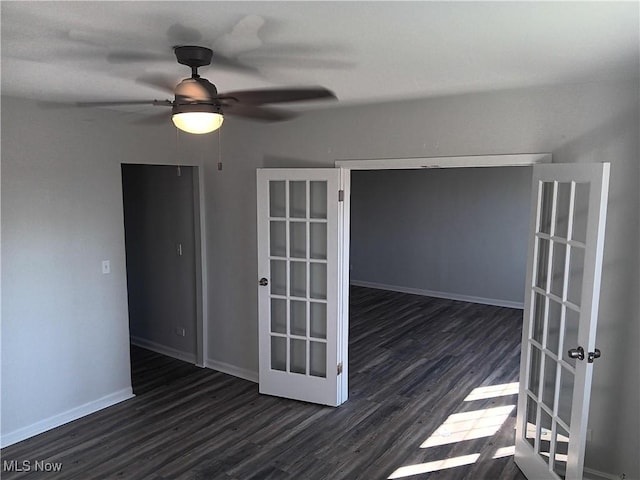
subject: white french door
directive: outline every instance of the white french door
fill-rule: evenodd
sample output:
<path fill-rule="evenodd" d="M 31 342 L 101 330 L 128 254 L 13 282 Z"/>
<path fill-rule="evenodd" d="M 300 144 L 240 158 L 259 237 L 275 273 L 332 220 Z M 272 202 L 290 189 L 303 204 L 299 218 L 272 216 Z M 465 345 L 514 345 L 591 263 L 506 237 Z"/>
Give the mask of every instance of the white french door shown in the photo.
<path fill-rule="evenodd" d="M 342 235 L 343 231 L 339 223 L 344 207 L 339 198 L 340 169 L 257 169 L 259 348 L 259 385 L 260 393 L 333 406 L 339 405 L 347 399 L 346 372 L 346 338 L 347 313 L 343 309 L 344 282 L 340 282 Z"/>
<path fill-rule="evenodd" d="M 582 479 L 593 361 L 601 355 L 595 344 L 609 177 L 609 163 L 597 164 L 559 164 L 537 165 L 533 167 L 532 209 L 525 302 L 518 411 L 514 460 L 529 479 Z"/>

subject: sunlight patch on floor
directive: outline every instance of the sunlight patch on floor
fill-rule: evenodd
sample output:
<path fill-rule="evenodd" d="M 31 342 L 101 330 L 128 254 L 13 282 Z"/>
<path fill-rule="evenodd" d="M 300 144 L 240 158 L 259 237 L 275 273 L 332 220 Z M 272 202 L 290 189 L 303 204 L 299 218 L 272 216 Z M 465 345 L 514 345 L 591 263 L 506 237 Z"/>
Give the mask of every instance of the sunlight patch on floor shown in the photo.
<path fill-rule="evenodd" d="M 515 408 L 515 405 L 501 406 L 466 412 L 451 414 L 430 437 L 420 445 L 422 449 L 466 441 L 495 435 L 505 423 Z M 395 470 L 387 479 L 403 478 L 441 470 L 470 465 L 476 462 L 480 456 L 479 452 L 467 455 L 420 463 L 403 466 Z M 516 381 L 514 383 L 477 387 L 465 398 L 464 402 L 483 400 L 517 394 L 519 385 Z M 513 445 L 496 449 L 492 459 L 496 459 L 513 456 L 515 447 Z"/>
<path fill-rule="evenodd" d="M 519 382 L 514 382 L 514 383 L 477 387 L 463 400 L 466 402 L 471 401 L 511 395 L 518 394 L 519 386 Z"/>
<path fill-rule="evenodd" d="M 402 478 L 425 473 L 472 464 L 476 462 L 480 455 L 481 454 L 473 454 L 469 455 L 456 457 L 425 463 L 410 465 L 398 468 L 387 479 L 393 479 Z"/>
<path fill-rule="evenodd" d="M 450 415 L 447 419 L 419 448 L 425 448 L 459 442 L 467 440 L 492 436 L 500 429 L 515 407 L 515 405 L 503 406 L 468 412 L 464 412 Z"/>
<path fill-rule="evenodd" d="M 505 457 L 512 456 L 515 454 L 515 445 L 511 445 L 513 446 L 502 447 L 497 449 L 492 458 L 497 459 Z"/>

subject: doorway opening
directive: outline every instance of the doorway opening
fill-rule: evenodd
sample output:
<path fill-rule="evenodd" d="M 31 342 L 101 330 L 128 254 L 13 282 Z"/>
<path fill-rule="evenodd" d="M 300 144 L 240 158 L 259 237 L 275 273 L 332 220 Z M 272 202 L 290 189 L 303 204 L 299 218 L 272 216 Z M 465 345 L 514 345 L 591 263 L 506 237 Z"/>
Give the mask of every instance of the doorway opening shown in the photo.
<path fill-rule="evenodd" d="M 122 177 L 129 322 L 132 363 L 144 363 L 145 351 L 149 350 L 193 364 L 203 365 L 203 325 L 201 261 L 199 173 L 197 167 L 187 166 L 122 164 Z"/>
<path fill-rule="evenodd" d="M 467 317 L 474 322 L 469 328 L 478 328 L 477 322 L 492 322 L 507 312 L 517 330 L 507 342 L 504 338 L 493 349 L 508 345 L 501 364 L 495 359 L 486 359 L 491 374 L 472 375 L 476 384 L 466 386 L 468 391 L 457 391 L 458 381 L 449 390 L 449 417 L 441 419 L 441 425 L 421 444 L 413 446 L 420 454 L 406 464 L 398 466 L 390 478 L 399 478 L 466 465 L 473 470 L 483 464 L 518 471 L 513 462 L 504 463 L 513 453 L 513 437 L 517 398 L 517 380 L 520 367 L 520 341 L 524 300 L 530 207 L 532 164 L 551 161 L 548 156 L 518 158 L 512 165 L 502 165 L 503 158 L 490 158 L 488 166 L 505 168 L 472 168 L 479 158 L 409 159 L 401 167 L 396 161 L 374 160 L 362 165 L 351 162 L 337 162 L 336 167 L 354 166 L 342 175 L 350 202 L 345 207 L 351 227 L 349 242 L 349 293 L 362 296 L 370 287 L 373 296 L 413 294 L 439 303 L 444 312 L 432 318 L 421 310 L 409 312 L 409 317 L 425 316 L 424 323 L 435 322 L 439 338 L 449 345 L 438 355 L 427 354 L 422 360 L 429 371 L 451 358 L 466 358 L 456 347 L 469 340 L 462 325 L 454 331 L 465 311 L 477 309 L 483 315 Z M 467 452 L 458 446 L 463 439 L 465 447 L 473 443 L 478 451 Z M 430 376 L 428 382 L 443 383 Z M 505 334 L 503 326 L 495 338 Z M 480 363 L 470 370 L 480 371 Z M 389 316 L 396 318 L 404 312 L 399 312 Z M 410 341 L 397 338 L 402 345 Z M 348 317 L 350 336 L 352 319 Z M 481 423 L 487 428 L 476 428 Z"/>

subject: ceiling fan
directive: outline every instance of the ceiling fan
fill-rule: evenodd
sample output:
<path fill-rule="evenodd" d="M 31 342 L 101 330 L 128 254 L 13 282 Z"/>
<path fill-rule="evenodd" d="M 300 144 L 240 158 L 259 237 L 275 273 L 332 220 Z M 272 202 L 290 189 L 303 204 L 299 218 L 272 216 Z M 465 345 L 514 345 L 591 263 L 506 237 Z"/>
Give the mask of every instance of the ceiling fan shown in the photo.
<path fill-rule="evenodd" d="M 222 124 L 225 114 L 267 121 L 279 121 L 289 119 L 296 115 L 294 112 L 270 108 L 266 104 L 304 101 L 309 100 L 336 99 L 335 93 L 323 87 L 317 87 L 249 90 L 235 91 L 219 94 L 215 85 L 198 74 L 198 68 L 210 64 L 213 56 L 213 51 L 207 47 L 197 46 L 176 46 L 174 50 L 178 63 L 191 67 L 191 77 L 183 80 L 174 88 L 165 82 L 154 79 L 145 82 L 165 89 L 174 95 L 174 100 L 131 101 L 87 102 L 77 102 L 78 106 L 150 105 L 172 107 L 172 120 L 176 127 L 189 133 L 202 134 L 217 130 Z"/>

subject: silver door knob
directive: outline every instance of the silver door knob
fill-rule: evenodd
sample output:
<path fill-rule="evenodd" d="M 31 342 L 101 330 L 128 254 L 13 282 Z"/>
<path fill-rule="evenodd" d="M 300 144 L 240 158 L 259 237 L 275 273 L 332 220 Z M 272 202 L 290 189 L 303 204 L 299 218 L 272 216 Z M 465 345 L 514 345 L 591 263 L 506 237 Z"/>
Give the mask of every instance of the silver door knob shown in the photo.
<path fill-rule="evenodd" d="M 568 350 L 568 355 L 570 358 L 575 359 L 584 360 L 585 356 L 585 353 L 583 347 L 579 346 L 579 347 L 572 349 Z"/>
<path fill-rule="evenodd" d="M 259 285 L 262 286 L 267 286 L 268 284 L 269 283 L 267 278 L 263 277 L 259 280 Z"/>

